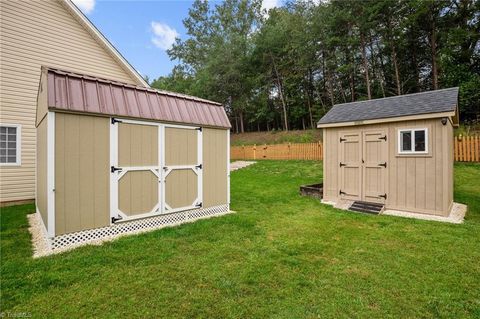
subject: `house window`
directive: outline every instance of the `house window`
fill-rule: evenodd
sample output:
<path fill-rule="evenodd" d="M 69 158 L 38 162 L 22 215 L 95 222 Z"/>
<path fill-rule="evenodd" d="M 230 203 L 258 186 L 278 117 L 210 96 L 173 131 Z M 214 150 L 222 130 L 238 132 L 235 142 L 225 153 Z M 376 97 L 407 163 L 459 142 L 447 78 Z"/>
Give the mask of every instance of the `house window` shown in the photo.
<path fill-rule="evenodd" d="M 399 130 L 398 141 L 398 152 L 401 154 L 424 154 L 428 153 L 428 131 L 425 127 L 421 129 L 403 129 Z"/>
<path fill-rule="evenodd" d="M 0 165 L 4 166 L 13 165 L 21 165 L 21 126 L 13 124 L 0 124 Z"/>

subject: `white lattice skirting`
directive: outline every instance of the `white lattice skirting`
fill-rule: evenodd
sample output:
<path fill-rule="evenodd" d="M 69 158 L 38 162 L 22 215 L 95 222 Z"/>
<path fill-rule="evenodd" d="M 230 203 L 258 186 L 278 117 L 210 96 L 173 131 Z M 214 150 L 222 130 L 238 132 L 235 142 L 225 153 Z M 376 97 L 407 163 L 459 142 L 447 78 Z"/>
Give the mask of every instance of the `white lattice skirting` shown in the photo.
<path fill-rule="evenodd" d="M 70 248 L 92 243 L 96 243 L 116 238 L 124 235 L 140 233 L 154 230 L 162 228 L 181 224 L 215 216 L 218 216 L 230 213 L 229 205 L 221 205 L 213 207 L 180 212 L 141 219 L 131 221 L 121 222 L 111 226 L 83 231 L 57 236 L 48 240 L 49 247 L 52 251 L 64 250 Z"/>

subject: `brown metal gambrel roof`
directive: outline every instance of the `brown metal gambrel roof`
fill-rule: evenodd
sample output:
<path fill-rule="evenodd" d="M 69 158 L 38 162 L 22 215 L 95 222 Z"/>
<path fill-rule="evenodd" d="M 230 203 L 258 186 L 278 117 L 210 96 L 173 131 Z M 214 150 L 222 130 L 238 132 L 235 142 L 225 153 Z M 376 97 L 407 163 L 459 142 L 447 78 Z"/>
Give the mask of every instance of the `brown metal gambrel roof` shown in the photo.
<path fill-rule="evenodd" d="M 226 128 L 232 127 L 222 104 L 195 97 L 147 88 L 135 86 L 128 84 L 81 74 L 49 68 L 43 68 L 47 72 L 48 90 L 48 108 L 79 113 L 88 113 L 124 117 L 135 118 L 175 123 Z"/>

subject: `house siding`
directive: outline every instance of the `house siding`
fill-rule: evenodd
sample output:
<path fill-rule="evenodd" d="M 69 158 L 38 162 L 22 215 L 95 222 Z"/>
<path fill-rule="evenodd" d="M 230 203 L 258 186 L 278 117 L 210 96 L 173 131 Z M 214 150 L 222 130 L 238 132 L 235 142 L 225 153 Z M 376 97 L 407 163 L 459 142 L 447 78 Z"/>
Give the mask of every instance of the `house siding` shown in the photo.
<path fill-rule="evenodd" d="M 128 73 L 124 67 L 67 11 L 61 1 L 48 0 L 50 1 L 0 1 L 0 24 L 2 32 L 0 39 L 1 64 L 0 69 L 0 123 L 22 124 L 22 135 L 21 166 L 0 166 L 0 203 L 31 199 L 35 198 L 35 158 L 36 140 L 35 123 L 38 89 L 42 65 L 116 80 L 132 84 L 142 85 Z"/>

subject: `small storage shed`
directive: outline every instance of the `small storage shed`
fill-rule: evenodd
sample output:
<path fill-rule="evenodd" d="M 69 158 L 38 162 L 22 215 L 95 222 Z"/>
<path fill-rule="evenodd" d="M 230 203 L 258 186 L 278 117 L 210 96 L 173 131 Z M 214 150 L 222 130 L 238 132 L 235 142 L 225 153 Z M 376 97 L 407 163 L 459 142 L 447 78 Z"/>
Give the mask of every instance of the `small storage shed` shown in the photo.
<path fill-rule="evenodd" d="M 341 200 L 373 203 L 372 207 L 379 206 L 388 209 L 445 216 L 449 215 L 453 202 L 453 128 L 458 125 L 458 87 L 440 90 L 336 105 L 318 122 L 317 128 L 323 128 L 324 156 L 323 176 L 324 180 L 324 201 L 336 203 Z"/>
<path fill-rule="evenodd" d="M 229 135 L 230 123 L 222 105 L 203 99 L 145 88 L 79 74 L 43 67 L 40 82 L 36 120 L 37 132 L 37 177 L 36 206 L 54 246 L 84 241 L 165 224 L 175 224 L 202 217 L 229 212 Z"/>

